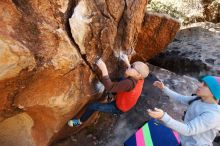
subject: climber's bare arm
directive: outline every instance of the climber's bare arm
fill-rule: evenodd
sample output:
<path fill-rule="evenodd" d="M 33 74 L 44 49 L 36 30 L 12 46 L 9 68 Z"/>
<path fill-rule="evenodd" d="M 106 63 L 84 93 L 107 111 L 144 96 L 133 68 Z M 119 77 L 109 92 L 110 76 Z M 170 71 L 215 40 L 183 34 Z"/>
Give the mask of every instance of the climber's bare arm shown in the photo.
<path fill-rule="evenodd" d="M 102 76 L 108 76 L 108 71 L 106 65 L 101 58 L 97 61 L 97 63 L 96 64 L 101 71 L 102 72 Z"/>

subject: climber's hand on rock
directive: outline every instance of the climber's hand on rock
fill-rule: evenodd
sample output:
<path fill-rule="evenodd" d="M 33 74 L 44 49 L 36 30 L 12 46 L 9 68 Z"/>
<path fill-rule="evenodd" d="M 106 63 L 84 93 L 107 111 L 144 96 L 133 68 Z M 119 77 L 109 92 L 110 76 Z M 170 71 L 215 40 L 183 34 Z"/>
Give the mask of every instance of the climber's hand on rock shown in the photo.
<path fill-rule="evenodd" d="M 164 90 L 165 86 L 163 82 L 159 81 L 155 81 L 153 84 L 154 86 L 162 90 L 163 88 Z"/>
<path fill-rule="evenodd" d="M 147 111 L 150 117 L 151 116 L 153 118 L 157 119 L 161 119 L 163 117 L 164 113 L 164 111 L 162 109 L 154 108 L 154 110 L 148 109 Z"/>
<path fill-rule="evenodd" d="M 101 58 L 96 62 L 96 64 L 99 68 L 101 70 L 106 68 L 106 65 Z"/>
<path fill-rule="evenodd" d="M 106 65 L 101 58 L 97 61 L 97 63 L 96 64 L 101 71 L 103 76 L 104 76 L 108 75 L 108 71 Z"/>
<path fill-rule="evenodd" d="M 130 63 L 127 55 L 121 52 L 120 51 L 120 55 L 119 58 L 126 63 L 126 64 L 130 69 Z"/>

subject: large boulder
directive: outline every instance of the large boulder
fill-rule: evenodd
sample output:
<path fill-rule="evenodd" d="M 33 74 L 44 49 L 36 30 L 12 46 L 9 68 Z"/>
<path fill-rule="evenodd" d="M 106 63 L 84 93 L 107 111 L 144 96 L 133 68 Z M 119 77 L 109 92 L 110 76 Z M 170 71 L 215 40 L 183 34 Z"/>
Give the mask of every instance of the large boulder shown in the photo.
<path fill-rule="evenodd" d="M 101 57 L 107 64 L 111 77 L 118 78 L 121 71 L 118 67 L 120 51 L 126 53 L 131 58 L 136 47 L 140 32 L 150 31 L 147 29 L 143 29 L 142 25 L 145 15 L 146 0 L 125 1 L 121 0 L 115 1 L 89 0 L 84 0 L 76 1 L 72 0 L 66 1 L 62 0 L 56 1 L 34 0 L 30 1 L 24 0 L 1 0 L 0 5 L 0 65 L 0 125 L 3 136 L 0 136 L 0 141 L 6 145 L 28 146 L 33 145 L 43 146 L 52 144 L 55 141 L 77 131 L 76 129 L 71 129 L 66 126 L 67 121 L 74 116 L 79 116 L 87 104 L 92 101 L 100 98 L 103 88 L 99 88 L 99 82 L 98 73 L 93 64 L 96 59 Z M 155 28 L 153 31 L 157 31 L 158 36 L 174 35 L 178 28 L 171 31 L 167 27 L 163 26 L 167 31 Z M 155 52 L 159 53 L 162 49 L 173 37 L 162 42 Z M 20 129 L 22 126 L 26 130 L 27 136 Z M 158 23 L 158 28 L 163 24 Z M 150 58 L 151 54 L 145 54 Z M 148 22 L 153 24 L 157 22 Z M 15 131 L 13 134 L 9 131 Z"/>
<path fill-rule="evenodd" d="M 158 66 L 168 69 L 180 74 L 186 74 L 191 75 L 197 77 L 205 74 L 220 75 L 220 63 L 219 59 L 220 55 L 219 50 L 220 43 L 219 38 L 220 40 L 220 35 L 219 24 L 207 23 L 196 23 L 188 26 L 182 29 L 177 33 L 176 37 L 173 42 L 168 45 L 167 50 L 150 60 L 151 63 Z"/>
<path fill-rule="evenodd" d="M 96 95 L 93 86 L 95 82 L 95 76 L 91 69 L 86 64 L 81 57 L 81 55 L 71 41 L 66 30 L 68 22 L 67 10 L 70 6 L 70 2 L 66 3 L 62 1 L 55 2 L 49 1 L 0 1 L 1 22 L 0 41 L 1 53 L 0 58 L 1 62 L 0 69 L 1 75 L 0 79 L 1 99 L 0 117 L 2 130 L 6 138 L 1 137 L 1 142 L 5 145 L 19 145 L 23 146 L 28 145 L 48 145 L 55 134 L 65 125 L 67 120 L 78 113 L 88 101 L 93 99 L 92 95 Z M 28 115 L 32 122 L 25 122 L 23 118 L 16 118 L 18 114 Z M 24 127 L 23 125 L 27 126 L 26 130 L 28 135 L 26 137 L 18 127 Z M 13 124 L 16 119 L 20 122 Z M 9 131 L 17 131 L 11 133 Z M 16 132 L 16 137 L 13 136 Z"/>
<path fill-rule="evenodd" d="M 0 128 L 1 128 L 0 135 L 1 137 L 0 142 L 2 146 L 7 146 L 24 145 L 30 145 L 34 146 L 37 144 L 33 143 L 33 137 L 31 132 L 31 128 L 32 128 L 34 124 L 33 120 L 29 115 L 25 113 L 20 113 L 22 114 L 17 114 L 17 115 L 7 119 L 2 122 L 1 121 Z M 10 140 L 10 145 L 9 143 Z"/>
<path fill-rule="evenodd" d="M 119 63 L 117 58 L 122 51 L 130 56 L 133 54 L 127 54 L 130 52 L 135 48 L 138 34 L 141 28 L 141 24 L 143 20 L 145 8 L 147 2 L 146 0 L 130 1 L 118 0 L 120 1 L 102 1 L 98 0 L 97 2 L 85 0 L 81 0 L 76 6 L 72 16 L 69 20 L 73 39 L 74 39 L 82 55 L 83 54 L 91 67 L 93 62 L 96 58 L 102 57 L 107 62 L 108 68 L 110 72 L 117 76 L 117 72 L 113 72 L 117 70 L 117 66 L 112 65 Z"/>
<path fill-rule="evenodd" d="M 180 28 L 180 22 L 167 15 L 147 12 L 144 18 L 141 31 L 138 36 L 138 39 L 137 44 L 135 49 L 136 53 L 132 58 L 132 60 L 136 60 L 147 61 L 162 51 L 167 47 L 170 42 L 172 42 L 176 34 L 176 33 Z"/>

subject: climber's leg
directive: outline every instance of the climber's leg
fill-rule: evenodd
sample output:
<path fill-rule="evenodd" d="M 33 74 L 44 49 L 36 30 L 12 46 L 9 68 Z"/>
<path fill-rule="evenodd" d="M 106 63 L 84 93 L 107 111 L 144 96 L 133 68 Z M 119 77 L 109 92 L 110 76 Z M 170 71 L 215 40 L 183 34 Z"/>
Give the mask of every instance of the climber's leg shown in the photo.
<path fill-rule="evenodd" d="M 96 102 L 89 105 L 85 112 L 81 117 L 80 119 L 76 119 L 76 118 L 73 119 L 68 122 L 68 125 L 72 127 L 72 126 L 76 126 L 80 125 L 88 119 L 95 111 L 106 112 L 117 114 L 121 114 L 122 113 L 116 106 L 115 101 L 114 101 L 110 103 L 100 103 Z"/>
<path fill-rule="evenodd" d="M 116 106 L 115 101 L 108 103 L 98 103 L 98 102 L 90 104 L 87 109 L 85 113 L 84 113 L 80 119 L 80 121 L 84 122 L 85 121 L 96 111 L 105 112 L 113 113 L 118 114 L 122 113 Z"/>

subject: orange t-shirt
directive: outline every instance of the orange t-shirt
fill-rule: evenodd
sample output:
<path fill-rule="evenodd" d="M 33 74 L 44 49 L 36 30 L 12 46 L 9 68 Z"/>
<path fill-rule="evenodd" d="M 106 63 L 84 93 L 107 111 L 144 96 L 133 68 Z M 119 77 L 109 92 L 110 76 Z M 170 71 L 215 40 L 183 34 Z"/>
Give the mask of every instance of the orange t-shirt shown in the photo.
<path fill-rule="evenodd" d="M 144 82 L 144 80 L 139 80 L 136 85 L 135 88 L 130 91 L 126 92 L 121 92 L 117 93 L 116 100 L 116 105 L 118 109 L 124 112 L 126 112 L 130 110 L 136 103 L 141 94 Z"/>

